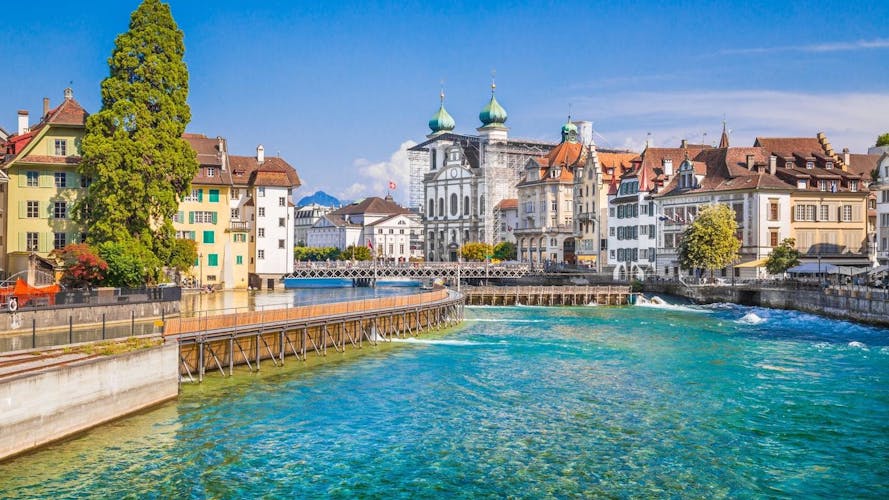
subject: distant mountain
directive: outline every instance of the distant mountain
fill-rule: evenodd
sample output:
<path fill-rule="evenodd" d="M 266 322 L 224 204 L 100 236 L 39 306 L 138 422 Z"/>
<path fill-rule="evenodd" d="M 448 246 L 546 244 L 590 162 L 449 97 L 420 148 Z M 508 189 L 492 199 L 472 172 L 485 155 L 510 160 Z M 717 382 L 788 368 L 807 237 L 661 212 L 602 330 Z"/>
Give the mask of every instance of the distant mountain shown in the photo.
<path fill-rule="evenodd" d="M 297 202 L 297 206 L 304 206 L 314 204 L 331 207 L 340 207 L 342 203 L 338 199 L 322 191 L 318 191 L 313 194 L 302 198 Z"/>

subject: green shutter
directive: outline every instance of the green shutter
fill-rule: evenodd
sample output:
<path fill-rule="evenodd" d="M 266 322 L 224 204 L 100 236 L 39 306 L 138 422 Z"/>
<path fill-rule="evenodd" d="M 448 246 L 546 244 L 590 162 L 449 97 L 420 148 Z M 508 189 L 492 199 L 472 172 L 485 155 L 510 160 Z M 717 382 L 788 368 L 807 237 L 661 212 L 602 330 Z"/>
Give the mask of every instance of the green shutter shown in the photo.
<path fill-rule="evenodd" d="M 213 267 L 218 266 L 218 254 L 209 254 L 208 257 L 208 266 Z"/>
<path fill-rule="evenodd" d="M 38 248 L 41 253 L 48 253 L 52 248 L 53 244 L 53 240 L 54 234 L 51 232 L 47 233 L 40 233 L 38 236 Z"/>
<path fill-rule="evenodd" d="M 203 243 L 207 244 L 211 244 L 215 242 L 215 235 L 214 231 L 203 231 Z"/>
<path fill-rule="evenodd" d="M 212 212 L 211 219 L 212 224 L 216 224 L 217 222 L 217 212 Z"/>
<path fill-rule="evenodd" d="M 74 172 L 67 172 L 66 179 L 66 188 L 75 188 L 79 187 L 79 181 L 80 177 L 78 173 Z"/>
<path fill-rule="evenodd" d="M 210 189 L 209 192 L 209 201 L 212 203 L 218 203 L 219 201 L 219 190 L 217 189 Z"/>
<path fill-rule="evenodd" d="M 203 200 L 203 191 L 202 189 L 198 189 L 198 202 L 202 202 Z"/>
<path fill-rule="evenodd" d="M 241 265 L 243 264 L 243 256 L 239 256 L 241 255 L 237 256 L 236 257 L 236 264 Z"/>
<path fill-rule="evenodd" d="M 54 187 L 54 177 L 51 173 L 43 172 L 39 172 L 38 176 L 38 186 L 43 188 L 44 187 Z"/>
<path fill-rule="evenodd" d="M 189 222 L 190 224 L 194 224 L 194 213 L 193 211 L 189 211 Z"/>

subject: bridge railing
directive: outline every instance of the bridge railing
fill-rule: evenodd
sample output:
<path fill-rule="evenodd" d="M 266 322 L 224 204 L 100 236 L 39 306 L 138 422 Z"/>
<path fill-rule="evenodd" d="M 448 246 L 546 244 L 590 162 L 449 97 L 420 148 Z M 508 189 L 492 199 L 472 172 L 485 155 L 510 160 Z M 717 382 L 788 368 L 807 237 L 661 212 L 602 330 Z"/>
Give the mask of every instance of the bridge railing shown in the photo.
<path fill-rule="evenodd" d="M 298 306 L 293 306 L 282 304 L 280 308 L 269 306 L 257 311 L 251 311 L 246 308 L 233 308 L 201 311 L 189 318 L 174 318 L 166 321 L 163 332 L 164 336 L 186 334 L 217 330 L 230 329 L 234 332 L 242 328 L 254 327 L 263 324 L 303 320 L 311 320 L 325 317 L 417 306 L 444 300 L 449 297 L 449 292 L 443 289 L 420 294 L 385 297 L 355 301 Z"/>
<path fill-rule="evenodd" d="M 500 263 L 496 264 L 481 262 L 379 262 L 375 264 L 371 261 L 321 261 L 315 262 L 299 261 L 295 263 L 295 269 L 352 269 L 356 268 L 367 269 L 408 269 L 413 268 L 418 269 L 422 268 L 429 269 L 451 269 L 458 267 L 465 269 L 471 268 L 476 269 L 504 269 L 527 270 L 531 268 L 528 263 L 514 263 L 508 264 Z"/>

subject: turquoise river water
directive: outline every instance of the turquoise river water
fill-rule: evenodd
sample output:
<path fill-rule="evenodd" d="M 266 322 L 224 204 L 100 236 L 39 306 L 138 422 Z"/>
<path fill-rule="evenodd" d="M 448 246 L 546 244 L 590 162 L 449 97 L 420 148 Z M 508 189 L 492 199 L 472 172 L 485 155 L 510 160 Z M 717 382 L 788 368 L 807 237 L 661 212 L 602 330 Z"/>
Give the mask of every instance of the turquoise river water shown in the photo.
<path fill-rule="evenodd" d="M 281 497 L 476 498 L 480 497 L 877 498 L 889 497 L 889 331 L 793 312 L 722 305 L 705 307 L 466 308 L 466 322 L 448 332 L 399 343 L 307 369 L 263 367 L 263 376 L 243 374 L 227 380 L 210 376 L 202 386 L 184 386 L 180 400 L 0 465 L 0 498 L 232 498 Z"/>

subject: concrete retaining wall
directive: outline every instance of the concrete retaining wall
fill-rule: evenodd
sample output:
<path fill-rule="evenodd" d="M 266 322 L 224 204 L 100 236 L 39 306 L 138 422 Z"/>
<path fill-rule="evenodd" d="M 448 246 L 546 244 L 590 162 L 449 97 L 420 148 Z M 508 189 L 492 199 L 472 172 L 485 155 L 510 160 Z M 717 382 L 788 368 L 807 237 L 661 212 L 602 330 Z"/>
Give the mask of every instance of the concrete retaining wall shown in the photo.
<path fill-rule="evenodd" d="M 675 282 L 645 282 L 645 292 L 671 294 L 688 298 L 700 303 L 711 303 L 724 302 L 781 309 L 790 309 L 838 318 L 889 327 L 889 302 L 884 293 L 842 288 L 829 288 L 825 290 L 768 288 L 759 288 L 747 286 L 700 286 L 688 287 Z"/>
<path fill-rule="evenodd" d="M 15 376 L 0 380 L 0 460 L 174 398 L 178 395 L 178 345 L 171 342 L 163 346 L 111 356 L 92 358 L 67 365 Z"/>
<path fill-rule="evenodd" d="M 67 328 L 70 317 L 75 327 L 90 324 L 101 324 L 104 315 L 106 323 L 154 318 L 178 315 L 180 310 L 180 301 L 166 301 L 125 304 L 95 305 L 84 307 L 76 307 L 53 309 L 27 309 L 12 313 L 4 312 L 0 313 L 0 333 L 8 331 L 30 330 L 35 319 L 37 329 L 63 327 Z"/>

